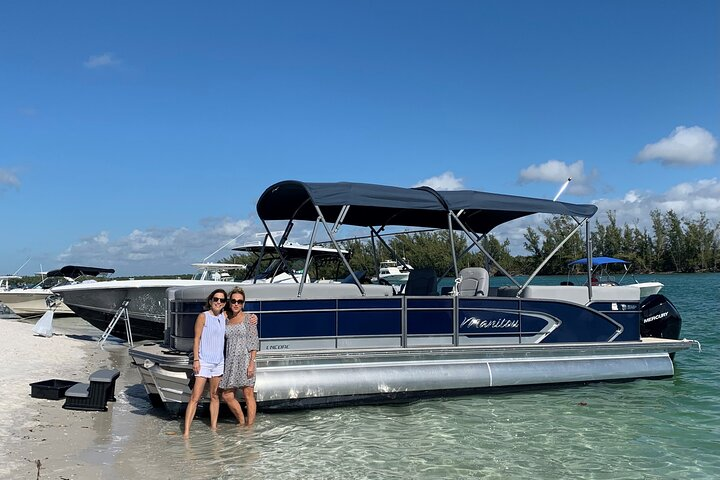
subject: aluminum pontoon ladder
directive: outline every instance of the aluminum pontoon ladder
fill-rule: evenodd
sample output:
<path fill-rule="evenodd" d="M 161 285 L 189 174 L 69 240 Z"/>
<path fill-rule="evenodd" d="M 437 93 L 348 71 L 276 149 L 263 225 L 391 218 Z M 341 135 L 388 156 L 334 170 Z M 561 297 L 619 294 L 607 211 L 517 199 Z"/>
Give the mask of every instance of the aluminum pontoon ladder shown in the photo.
<path fill-rule="evenodd" d="M 104 344 L 121 317 L 125 318 L 124 319 L 127 340 L 131 347 L 134 347 L 128 310 L 128 306 L 130 302 L 130 299 L 125 299 L 121 304 L 120 308 L 118 309 L 113 318 L 105 330 L 100 338 L 99 343 L 100 348 L 102 349 Z"/>

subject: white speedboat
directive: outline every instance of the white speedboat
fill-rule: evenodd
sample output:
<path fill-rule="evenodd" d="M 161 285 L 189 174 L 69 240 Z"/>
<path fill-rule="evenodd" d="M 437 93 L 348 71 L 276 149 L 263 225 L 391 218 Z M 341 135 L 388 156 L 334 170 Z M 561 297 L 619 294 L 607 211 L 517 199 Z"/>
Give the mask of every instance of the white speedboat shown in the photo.
<path fill-rule="evenodd" d="M 404 285 L 407 283 L 410 272 L 414 268 L 404 261 L 399 264 L 394 260 L 385 260 L 380 263 L 380 267 L 378 275 L 378 278 L 387 282 L 393 285 Z"/>
<path fill-rule="evenodd" d="M 5 292 L 13 288 L 14 288 L 10 282 L 14 280 L 18 280 L 22 278 L 22 277 L 15 275 L 2 275 L 0 278 L 0 292 Z M 1 302 L 0 303 L 0 319 L 16 319 L 20 317 L 11 310 L 11 309 Z"/>
<path fill-rule="evenodd" d="M 11 281 L 16 280 L 20 280 L 22 277 L 15 275 L 0 275 L 0 292 L 8 291 L 15 288 L 12 285 Z"/>
<path fill-rule="evenodd" d="M 113 280 L 101 282 L 73 284 L 54 287 L 51 292 L 61 297 L 69 310 L 100 330 L 106 330 L 125 302 L 133 336 L 135 340 L 163 338 L 165 318 L 165 291 L 171 287 L 206 285 L 230 285 L 235 279 L 229 272 L 236 270 L 244 270 L 245 266 L 240 264 L 210 263 L 205 262 L 193 264 L 198 270 L 191 279 L 143 279 Z M 111 333 L 121 338 L 126 338 L 126 331 L 123 323 L 117 323 Z"/>
<path fill-rule="evenodd" d="M 672 355 L 697 344 L 690 340 L 679 340 L 681 317 L 670 301 L 658 294 L 642 302 L 637 287 L 553 286 L 531 284 L 545 262 L 522 284 L 507 272 L 483 247 L 483 236 L 504 223 L 532 214 L 565 215 L 577 224 L 565 240 L 585 226 L 586 238 L 596 206 L 470 191 L 436 191 L 426 187 L 413 189 L 353 183 L 312 183 L 284 181 L 267 188 L 256 205 L 258 215 L 269 234 L 268 221 L 287 221 L 286 237 L 300 221 L 314 222 L 310 244 L 314 244 L 316 230 L 326 231 L 338 251 L 337 231 L 344 226 L 370 228 L 375 237 L 388 226 L 449 229 L 448 239 L 462 234 L 511 280 L 512 286 L 494 286 L 485 267 L 458 269 L 460 255 L 453 254 L 451 268 L 457 281 L 453 289 L 439 296 L 435 270 L 414 266 L 403 294 L 396 294 L 391 285 L 364 284 L 343 255 L 338 256 L 352 278 L 352 283 L 307 283 L 254 284 L 245 286 L 247 311 L 257 313 L 260 345 L 257 357 L 255 394 L 260 409 L 286 409 L 400 401 L 429 397 L 609 380 L 671 377 L 674 373 Z M 193 325 L 212 287 L 169 288 L 166 324 L 169 332 L 166 341 L 132 347 L 130 353 L 152 402 L 178 412 L 187 404 L 191 393 Z"/>
<path fill-rule="evenodd" d="M 612 287 L 621 285 L 633 287 L 640 291 L 640 298 L 644 298 L 657 293 L 665 286 L 661 283 L 656 281 L 638 282 L 632 274 L 633 282 L 623 283 L 624 279 L 630 273 L 628 268 L 630 262 L 620 259 L 603 256 L 591 257 L 591 283 L 597 287 Z M 608 270 L 609 265 L 622 265 L 624 269 L 622 276 L 619 280 L 615 280 Z M 584 258 L 568 263 L 571 267 L 575 265 L 586 266 L 589 260 Z"/>
<path fill-rule="evenodd" d="M 100 330 L 106 331 L 124 304 L 130 321 L 133 340 L 154 340 L 163 339 L 165 334 L 166 290 L 172 287 L 205 286 L 230 290 L 234 286 L 256 283 L 298 283 L 302 277 L 302 270 L 293 269 L 293 265 L 300 259 L 305 260 L 309 249 L 307 245 L 291 243 L 282 248 L 282 258 L 272 249 L 264 247 L 259 241 L 232 248 L 237 252 L 257 254 L 257 260 L 252 266 L 230 263 L 197 263 L 192 265 L 199 270 L 191 279 L 159 279 L 115 280 L 90 284 L 68 285 L 54 288 L 53 292 L 61 296 L 68 307 L 76 314 Z M 311 251 L 316 263 L 331 253 L 336 257 L 337 250 L 315 246 Z M 127 339 L 127 333 L 123 323 L 117 322 L 110 333 L 116 337 Z M 230 273 L 237 272 L 237 276 Z"/>
<path fill-rule="evenodd" d="M 240 283 L 245 284 L 270 283 L 299 283 L 304 276 L 306 282 L 317 282 L 326 283 L 333 282 L 337 279 L 325 279 L 319 272 L 319 268 L 330 261 L 339 264 L 337 250 L 333 248 L 314 245 L 310 251 L 309 245 L 292 242 L 284 242 L 280 248 L 275 247 L 269 235 L 265 235 L 265 241 L 252 242 L 233 248 L 234 251 L 251 254 L 256 258 L 248 270 L 248 278 Z M 348 250 L 341 249 L 343 255 L 348 255 Z M 309 258 L 309 264 L 306 268 L 305 263 Z"/>
<path fill-rule="evenodd" d="M 61 298 L 53 293 L 51 289 L 64 285 L 76 284 L 84 277 L 93 277 L 114 272 L 115 270 L 68 265 L 60 269 L 47 272 L 47 276 L 37 284 L 29 288 L 15 288 L 0 292 L 0 301 L 20 316 L 28 316 L 41 315 L 52 308 L 56 315 L 68 315 L 74 312 L 63 303 Z M 94 280 L 85 280 L 91 282 Z"/>

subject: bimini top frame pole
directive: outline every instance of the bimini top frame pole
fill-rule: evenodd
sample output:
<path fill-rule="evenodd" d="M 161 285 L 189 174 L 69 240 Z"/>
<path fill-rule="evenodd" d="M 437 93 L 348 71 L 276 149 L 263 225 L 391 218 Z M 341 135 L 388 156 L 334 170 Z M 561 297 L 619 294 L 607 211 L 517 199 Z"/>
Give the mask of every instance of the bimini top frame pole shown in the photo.
<path fill-rule="evenodd" d="M 537 213 L 571 216 L 580 223 L 573 233 L 597 212 L 597 206 L 474 191 L 436 191 L 428 187 L 408 188 L 347 182 L 331 183 L 309 183 L 290 180 L 276 183 L 264 191 L 257 204 L 258 217 L 264 222 L 271 220 L 294 220 L 315 221 L 319 218 L 337 250 L 338 246 L 334 234 L 341 224 L 368 228 L 393 226 L 450 230 L 451 234 L 453 230 L 452 220 L 460 221 L 452 212 L 462 212 L 463 231 L 476 233 L 469 238 L 486 254 L 475 237 L 487 234 L 497 226 L 512 220 Z M 341 256 L 346 267 L 352 273 L 349 263 Z M 456 252 L 452 250 L 456 269 Z"/>
<path fill-rule="evenodd" d="M 360 291 L 363 296 L 366 294 L 364 289 L 359 280 L 353 271 L 349 263 L 343 254 L 341 249 L 339 245 L 335 239 L 334 234 L 332 230 L 328 225 L 324 218 L 322 212 L 317 205 L 315 207 L 318 213 L 318 221 L 322 224 L 326 231 L 334 246 L 337 251 L 340 258 L 350 273 L 355 283 L 358 287 Z M 346 214 L 349 209 L 349 205 L 345 212 Z M 336 226 L 339 227 L 339 224 L 336 223 Z M 313 245 L 311 243 L 310 247 L 311 249 Z"/>
<path fill-rule="evenodd" d="M 545 265 L 557 252 L 584 224 L 588 222 L 588 219 L 582 219 L 574 229 L 553 249 L 528 278 L 526 282 L 523 284 L 517 294 L 518 298 L 521 295 L 522 291 L 526 288 L 539 272 Z M 591 296 L 591 289 L 590 294 Z"/>
<path fill-rule="evenodd" d="M 500 271 L 518 287 L 521 288 L 521 286 L 507 270 L 503 268 L 501 264 L 493 257 L 487 251 L 480 242 L 482 238 L 481 236 L 474 232 L 470 232 L 460 220 L 458 215 L 451 211 L 452 216 L 471 241 L 472 245 L 475 245 Z M 471 246 L 469 246 L 463 254 L 470 250 Z"/>

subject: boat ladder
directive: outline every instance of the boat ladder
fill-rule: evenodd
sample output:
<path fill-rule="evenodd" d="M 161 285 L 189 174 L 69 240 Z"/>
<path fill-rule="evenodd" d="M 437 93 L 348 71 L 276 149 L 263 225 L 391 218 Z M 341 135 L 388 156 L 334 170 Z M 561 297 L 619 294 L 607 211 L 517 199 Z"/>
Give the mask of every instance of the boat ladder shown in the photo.
<path fill-rule="evenodd" d="M 124 299 L 120 307 L 116 312 L 114 316 L 100 338 L 99 343 L 100 348 L 102 349 L 104 344 L 121 317 L 124 319 L 126 335 L 129 344 L 132 348 L 134 346 L 131 329 L 128 308 L 131 299 Z"/>

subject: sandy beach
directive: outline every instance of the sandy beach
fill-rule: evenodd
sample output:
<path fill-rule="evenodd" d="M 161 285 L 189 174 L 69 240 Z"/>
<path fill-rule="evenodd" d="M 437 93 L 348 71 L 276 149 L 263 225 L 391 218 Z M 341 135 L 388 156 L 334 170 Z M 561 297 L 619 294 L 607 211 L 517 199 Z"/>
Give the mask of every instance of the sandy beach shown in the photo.
<path fill-rule="evenodd" d="M 0 354 L 0 358 L 5 369 L 3 394 L 0 398 L 0 436 L 4 461 L 0 468 L 0 478 L 36 478 L 40 461 L 40 478 L 98 478 L 99 472 L 93 470 L 92 465 L 83 465 L 82 472 L 78 471 L 78 466 L 83 463 L 77 456 L 77 452 L 91 446 L 93 442 L 92 423 L 108 412 L 81 412 L 62 409 L 63 400 L 50 400 L 31 397 L 30 383 L 52 379 L 62 379 L 87 383 L 89 374 L 98 369 L 112 367 L 109 353 L 100 349 L 92 342 L 58 333 L 51 338 L 35 336 L 32 331 L 32 324 L 8 320 L 0 320 L 0 332 L 5 344 Z"/>
<path fill-rule="evenodd" d="M 97 342 L 101 332 L 76 317 L 60 317 L 53 320 L 54 336 L 50 338 L 33 335 L 33 321 L 0 319 L 0 332 L 5 344 L 0 354 L 0 360 L 6 371 L 4 375 L 4 393 L 0 398 L 0 449 L 3 461 L 0 465 L 0 478 L 25 479 L 56 479 L 177 478 L 177 472 L 182 470 L 184 478 L 212 478 L 222 474 L 222 461 L 205 461 L 219 455 L 223 450 L 236 448 L 236 443 L 246 441 L 253 430 L 240 431 L 232 418 L 222 418 L 217 433 L 209 431 L 206 415 L 194 421 L 191 441 L 183 441 L 181 433 L 181 419 L 151 406 L 136 370 L 130 362 L 126 344 L 110 341 L 101 350 Z M 58 379 L 87 383 L 90 373 L 103 368 L 117 369 L 122 373 L 116 383 L 116 402 L 108 402 L 108 412 L 63 410 L 64 399 L 52 400 L 32 397 L 30 383 Z"/>

